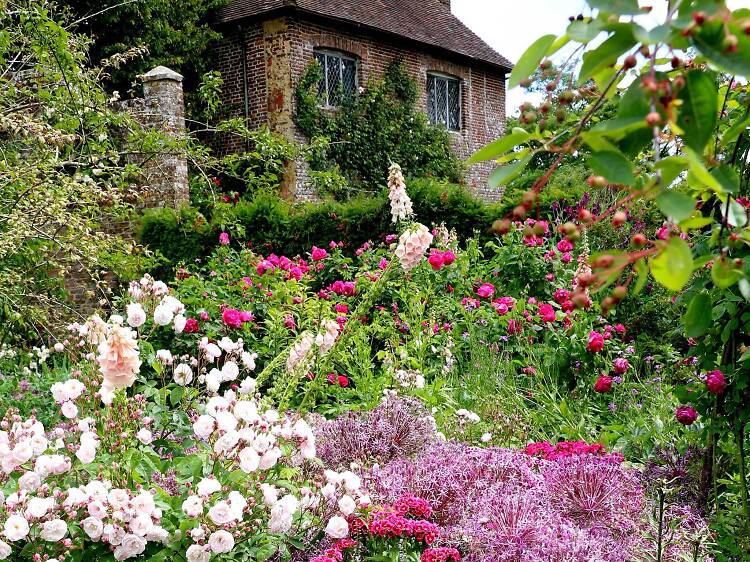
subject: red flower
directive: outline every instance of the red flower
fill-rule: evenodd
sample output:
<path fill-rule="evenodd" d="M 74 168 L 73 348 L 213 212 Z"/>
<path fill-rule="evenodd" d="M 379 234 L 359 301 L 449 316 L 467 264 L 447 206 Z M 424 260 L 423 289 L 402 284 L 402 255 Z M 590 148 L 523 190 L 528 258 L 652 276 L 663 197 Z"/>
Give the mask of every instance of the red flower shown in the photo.
<path fill-rule="evenodd" d="M 338 378 L 338 382 L 339 386 L 344 387 L 348 387 L 349 383 L 348 379 L 347 377 L 343 375 L 339 375 Z"/>
<path fill-rule="evenodd" d="M 698 415 L 696 411 L 693 407 L 689 406 L 681 406 L 676 409 L 675 414 L 677 421 L 682 424 L 686 426 L 692 425 L 697 419 Z"/>
<path fill-rule="evenodd" d="M 199 325 L 198 321 L 194 318 L 188 318 L 186 321 L 185 326 L 183 330 L 184 333 L 197 333 L 199 330 Z"/>
<path fill-rule="evenodd" d="M 598 393 L 607 393 L 611 390 L 612 386 L 612 378 L 606 375 L 601 375 L 596 381 L 594 385 L 594 391 Z"/>
<path fill-rule="evenodd" d="M 602 351 L 604 347 L 605 340 L 602 334 L 601 334 L 592 330 L 589 334 L 587 349 L 590 352 L 594 352 L 594 353 Z"/>
<path fill-rule="evenodd" d="M 707 388 L 712 394 L 719 395 L 723 393 L 727 385 L 727 383 L 724 374 L 719 370 L 713 370 L 708 373 L 706 379 L 706 384 Z"/>

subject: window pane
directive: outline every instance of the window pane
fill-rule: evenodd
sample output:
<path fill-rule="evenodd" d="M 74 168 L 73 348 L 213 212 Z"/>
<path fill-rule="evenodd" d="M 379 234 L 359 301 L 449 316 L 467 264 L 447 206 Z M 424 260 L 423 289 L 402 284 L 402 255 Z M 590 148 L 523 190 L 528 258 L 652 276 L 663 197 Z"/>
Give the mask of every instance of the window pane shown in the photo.
<path fill-rule="evenodd" d="M 352 59 L 342 58 L 342 85 L 343 95 L 346 97 L 350 97 L 355 93 L 356 83 L 356 62 Z"/>
<path fill-rule="evenodd" d="M 447 80 L 448 92 L 448 107 L 449 113 L 448 128 L 452 130 L 460 130 L 460 83 L 455 80 Z"/>
<path fill-rule="evenodd" d="M 436 79 L 436 124 L 447 126 L 447 81 L 443 79 Z"/>
<path fill-rule="evenodd" d="M 327 57 L 327 76 L 328 80 L 327 84 L 328 92 L 328 104 L 332 106 L 337 106 L 340 102 L 341 70 L 341 58 L 329 55 Z"/>
<path fill-rule="evenodd" d="M 428 119 L 431 125 L 436 125 L 436 84 L 435 77 L 428 75 L 427 80 L 427 86 L 428 94 L 427 105 Z"/>
<path fill-rule="evenodd" d="M 327 104 L 326 87 L 326 75 L 325 54 L 316 52 L 314 55 L 316 61 L 320 64 L 322 71 L 321 78 L 318 84 L 318 94 L 321 99 Z"/>

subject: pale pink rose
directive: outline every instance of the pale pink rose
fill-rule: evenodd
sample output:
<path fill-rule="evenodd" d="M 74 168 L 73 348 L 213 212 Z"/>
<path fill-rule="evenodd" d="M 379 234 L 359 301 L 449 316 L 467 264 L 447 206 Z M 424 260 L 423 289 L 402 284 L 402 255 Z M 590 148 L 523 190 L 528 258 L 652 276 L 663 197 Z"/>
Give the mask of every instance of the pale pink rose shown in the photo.
<path fill-rule="evenodd" d="M 208 543 L 213 553 L 225 553 L 229 552 L 234 548 L 235 542 L 232 534 L 224 530 L 219 530 L 210 535 Z"/>

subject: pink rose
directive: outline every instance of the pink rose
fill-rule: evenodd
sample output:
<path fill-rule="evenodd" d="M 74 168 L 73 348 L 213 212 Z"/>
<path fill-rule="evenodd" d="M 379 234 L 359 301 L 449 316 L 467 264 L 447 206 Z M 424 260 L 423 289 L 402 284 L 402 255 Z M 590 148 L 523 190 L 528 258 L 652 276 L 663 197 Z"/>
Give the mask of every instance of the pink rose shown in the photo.
<path fill-rule="evenodd" d="M 681 406 L 676 409 L 675 414 L 677 421 L 682 424 L 686 426 L 692 425 L 696 420 L 698 416 L 697 411 L 693 407 L 689 406 Z"/>
<path fill-rule="evenodd" d="M 594 353 L 599 352 L 603 350 L 605 341 L 603 335 L 595 331 L 591 331 L 588 339 L 587 350 Z"/>
<path fill-rule="evenodd" d="M 324 249 L 313 246 L 311 253 L 312 261 L 320 261 L 328 257 L 328 252 Z"/>
<path fill-rule="evenodd" d="M 539 308 L 539 316 L 543 322 L 550 322 L 550 323 L 555 321 L 555 311 L 553 307 L 549 304 L 542 304 Z"/>
<path fill-rule="evenodd" d="M 428 258 L 428 263 L 432 266 L 433 270 L 438 271 L 443 267 L 444 263 L 444 259 L 443 255 L 439 252 L 432 252 Z"/>
<path fill-rule="evenodd" d="M 594 385 L 594 391 L 598 393 L 607 393 L 611 390 L 613 381 L 612 382 L 612 378 L 606 375 L 599 376 Z"/>
<path fill-rule="evenodd" d="M 221 245 L 228 245 L 230 242 L 230 238 L 227 232 L 221 232 L 219 236 L 219 241 Z"/>
<path fill-rule="evenodd" d="M 627 371 L 629 367 L 629 361 L 625 358 L 618 358 L 613 361 L 614 371 L 617 374 L 623 374 Z"/>
<path fill-rule="evenodd" d="M 450 250 L 446 250 L 443 254 L 443 261 L 445 265 L 450 265 L 455 261 L 456 257 L 454 253 Z"/>
<path fill-rule="evenodd" d="M 707 388 L 712 394 L 719 395 L 723 393 L 727 385 L 727 383 L 724 374 L 719 370 L 713 370 L 708 373 L 706 379 L 706 384 Z"/>
<path fill-rule="evenodd" d="M 243 320 L 240 311 L 236 309 L 232 308 L 226 308 L 222 314 L 222 320 L 225 325 L 232 328 L 241 328 Z"/>
<path fill-rule="evenodd" d="M 483 298 L 491 298 L 494 294 L 494 290 L 495 292 L 494 286 L 490 283 L 484 283 L 476 291 L 477 295 Z"/>

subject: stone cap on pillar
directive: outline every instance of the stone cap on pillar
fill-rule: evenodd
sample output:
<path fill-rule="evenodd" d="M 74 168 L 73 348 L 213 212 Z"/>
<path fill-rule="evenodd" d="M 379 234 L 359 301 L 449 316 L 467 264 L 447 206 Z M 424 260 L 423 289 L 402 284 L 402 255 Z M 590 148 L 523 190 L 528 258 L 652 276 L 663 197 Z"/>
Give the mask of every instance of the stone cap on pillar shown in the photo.
<path fill-rule="evenodd" d="M 158 66 L 141 76 L 142 82 L 148 82 L 165 80 L 169 80 L 177 82 L 182 82 L 183 76 L 169 68 L 164 66 Z"/>

